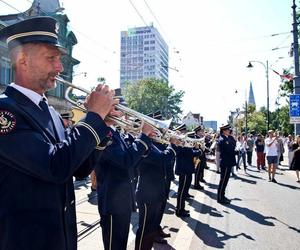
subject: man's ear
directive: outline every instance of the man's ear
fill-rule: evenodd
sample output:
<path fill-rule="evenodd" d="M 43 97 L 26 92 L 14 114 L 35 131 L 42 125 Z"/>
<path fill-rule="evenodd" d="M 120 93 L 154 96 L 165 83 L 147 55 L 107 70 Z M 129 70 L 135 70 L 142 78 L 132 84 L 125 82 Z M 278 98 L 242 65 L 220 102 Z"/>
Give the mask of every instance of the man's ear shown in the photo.
<path fill-rule="evenodd" d="M 20 66 L 18 67 L 22 66 L 26 66 L 28 61 L 28 57 L 24 51 L 21 51 L 17 54 L 16 59 L 16 64 Z"/>

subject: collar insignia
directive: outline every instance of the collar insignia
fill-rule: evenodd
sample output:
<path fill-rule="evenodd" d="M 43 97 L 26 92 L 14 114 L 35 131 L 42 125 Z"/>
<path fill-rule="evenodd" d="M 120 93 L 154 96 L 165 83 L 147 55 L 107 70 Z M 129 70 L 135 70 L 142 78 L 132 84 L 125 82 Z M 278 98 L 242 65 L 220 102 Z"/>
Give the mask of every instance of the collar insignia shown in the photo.
<path fill-rule="evenodd" d="M 12 131 L 16 126 L 16 119 L 14 115 L 10 112 L 8 111 L 0 110 L 0 135 L 2 134 L 6 134 Z"/>

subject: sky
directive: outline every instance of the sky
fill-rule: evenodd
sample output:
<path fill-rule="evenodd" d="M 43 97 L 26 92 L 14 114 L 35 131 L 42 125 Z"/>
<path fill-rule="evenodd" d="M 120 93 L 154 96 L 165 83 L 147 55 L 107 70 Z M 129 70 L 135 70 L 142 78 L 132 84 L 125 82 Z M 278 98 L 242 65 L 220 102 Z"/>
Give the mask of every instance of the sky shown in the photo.
<path fill-rule="evenodd" d="M 274 110 L 280 82 L 280 77 L 274 73 L 272 69 L 282 73 L 283 69 L 293 67 L 293 58 L 288 55 L 293 38 L 292 33 L 292 0 L 183 0 L 111 0 L 107 1 L 99 0 L 62 0 L 61 3 L 70 21 L 69 27 L 76 35 L 78 43 L 74 48 L 73 56 L 82 62 L 76 67 L 73 82 L 88 89 L 96 84 L 96 79 L 101 76 L 105 78 L 110 87 L 119 88 L 120 60 L 120 32 L 129 28 L 153 24 L 162 35 L 169 46 L 169 66 L 178 70 L 169 69 L 169 84 L 173 86 L 177 92 L 182 89 L 185 93 L 182 105 L 183 115 L 190 111 L 194 113 L 199 113 L 207 120 L 217 120 L 219 126 L 227 122 L 230 111 L 243 108 L 251 80 L 257 107 L 266 106 L 267 98 L 267 86 L 265 64 L 269 62 L 270 96 L 270 111 Z M 31 6 L 32 0 L 0 0 L 0 15 L 16 13 L 16 10 L 3 3 L 6 2 L 20 11 L 25 11 Z M 250 70 L 245 67 L 251 59 L 254 68 Z M 87 72 L 86 77 L 82 72 Z"/>

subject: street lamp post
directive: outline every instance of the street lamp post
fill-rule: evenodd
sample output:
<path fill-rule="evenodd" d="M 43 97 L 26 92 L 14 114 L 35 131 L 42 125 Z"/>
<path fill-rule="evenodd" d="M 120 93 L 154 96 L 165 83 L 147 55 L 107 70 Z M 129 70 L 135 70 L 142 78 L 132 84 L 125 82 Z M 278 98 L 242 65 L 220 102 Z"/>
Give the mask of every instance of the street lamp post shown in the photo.
<path fill-rule="evenodd" d="M 300 81 L 299 62 L 299 55 L 298 48 L 299 50 L 298 37 L 298 26 L 296 8 L 295 0 L 293 0 L 293 7 L 292 5 L 293 13 L 293 44 L 294 64 L 294 71 L 295 69 L 294 76 L 294 86 L 293 84 L 294 90 L 294 94 L 300 94 Z M 300 124 L 295 124 L 294 129 L 295 135 L 296 135 L 300 134 Z"/>
<path fill-rule="evenodd" d="M 265 65 L 263 62 L 259 61 L 249 61 L 249 63 L 247 67 L 248 68 L 253 68 L 252 62 L 253 63 L 257 63 L 261 64 L 265 68 L 267 84 L 267 131 L 269 130 L 270 122 L 269 101 L 269 69 L 268 60 L 267 60 Z"/>

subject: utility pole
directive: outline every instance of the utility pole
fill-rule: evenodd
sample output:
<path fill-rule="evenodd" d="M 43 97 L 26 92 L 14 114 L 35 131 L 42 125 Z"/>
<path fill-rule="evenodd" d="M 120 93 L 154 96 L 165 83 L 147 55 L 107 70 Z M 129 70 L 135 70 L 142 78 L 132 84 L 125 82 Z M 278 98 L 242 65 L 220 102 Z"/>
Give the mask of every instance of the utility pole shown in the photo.
<path fill-rule="evenodd" d="M 294 94 L 300 94 L 300 83 L 299 64 L 299 53 L 298 48 L 299 50 L 298 37 L 298 24 L 296 14 L 296 7 L 295 0 L 293 0 L 293 7 L 292 5 L 293 13 L 293 44 L 294 62 L 294 66 L 295 70 L 294 75 L 294 85 L 293 83 L 294 90 Z M 295 124 L 294 131 L 295 135 L 299 135 L 300 133 L 300 124 Z"/>

